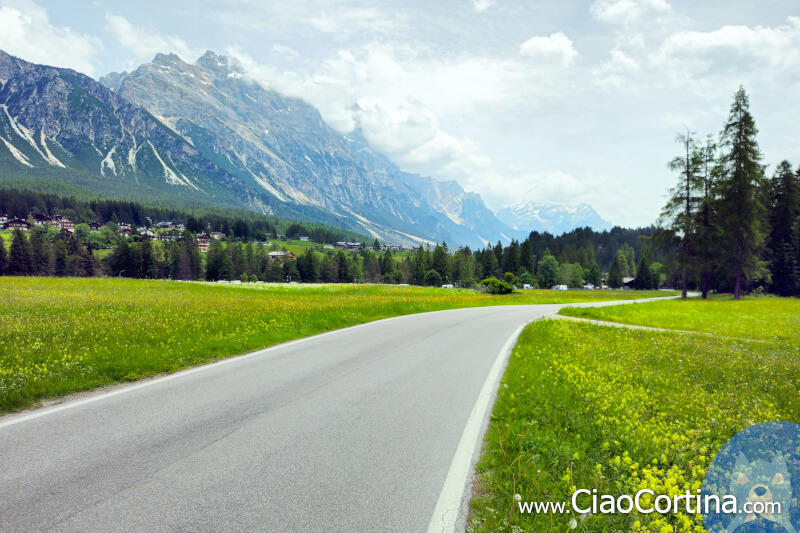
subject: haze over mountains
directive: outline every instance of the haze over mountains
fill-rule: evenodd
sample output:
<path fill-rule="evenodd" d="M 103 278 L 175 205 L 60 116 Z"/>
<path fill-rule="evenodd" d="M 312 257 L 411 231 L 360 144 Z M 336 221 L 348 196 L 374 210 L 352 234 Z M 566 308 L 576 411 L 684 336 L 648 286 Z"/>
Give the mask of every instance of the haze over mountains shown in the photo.
<path fill-rule="evenodd" d="M 497 216 L 500 220 L 515 230 L 547 232 L 557 235 L 568 232 L 578 227 L 588 226 L 597 231 L 609 230 L 614 226 L 602 218 L 589 204 L 583 203 L 573 206 L 531 202 L 521 202 L 498 211 Z"/>
<path fill-rule="evenodd" d="M 160 54 L 131 73 L 111 73 L 97 82 L 75 71 L 31 64 L 0 52 L 0 168 L 7 176 L 58 179 L 100 192 L 203 205 L 246 208 L 260 212 L 322 222 L 367 234 L 387 241 L 409 245 L 438 241 L 474 246 L 526 236 L 535 223 L 559 233 L 584 225 L 608 225 L 589 206 L 581 206 L 569 217 L 555 209 L 539 209 L 533 218 L 527 210 L 504 210 L 501 219 L 488 209 L 479 195 L 465 191 L 458 184 L 404 172 L 385 157 L 371 149 L 358 130 L 344 136 L 326 125 L 318 111 L 301 100 L 288 98 L 248 80 L 243 70 L 231 59 L 207 52 L 191 65 L 175 55 Z"/>

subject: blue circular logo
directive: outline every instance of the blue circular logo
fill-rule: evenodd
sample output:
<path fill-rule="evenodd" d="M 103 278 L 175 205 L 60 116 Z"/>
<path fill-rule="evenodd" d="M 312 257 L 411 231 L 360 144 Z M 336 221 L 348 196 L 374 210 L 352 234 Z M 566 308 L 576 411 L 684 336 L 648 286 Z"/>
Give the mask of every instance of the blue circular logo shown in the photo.
<path fill-rule="evenodd" d="M 753 533 L 757 532 L 800 533 L 800 425 L 788 422 L 767 422 L 754 425 L 740 432 L 724 445 L 715 457 L 706 474 L 701 495 L 704 523 L 708 533 Z"/>

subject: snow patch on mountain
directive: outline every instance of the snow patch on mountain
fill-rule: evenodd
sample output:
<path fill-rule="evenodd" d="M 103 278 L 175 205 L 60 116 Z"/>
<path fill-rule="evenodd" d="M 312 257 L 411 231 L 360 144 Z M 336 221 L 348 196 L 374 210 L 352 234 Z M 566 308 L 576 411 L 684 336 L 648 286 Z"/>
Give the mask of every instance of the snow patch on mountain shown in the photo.
<path fill-rule="evenodd" d="M 605 220 L 588 204 L 582 203 L 575 206 L 532 202 L 521 202 L 504 208 L 497 213 L 497 217 L 503 222 L 518 231 L 531 232 L 531 231 L 546 232 L 556 235 L 566 233 L 580 227 L 590 227 L 597 231 L 609 230 L 614 226 Z"/>

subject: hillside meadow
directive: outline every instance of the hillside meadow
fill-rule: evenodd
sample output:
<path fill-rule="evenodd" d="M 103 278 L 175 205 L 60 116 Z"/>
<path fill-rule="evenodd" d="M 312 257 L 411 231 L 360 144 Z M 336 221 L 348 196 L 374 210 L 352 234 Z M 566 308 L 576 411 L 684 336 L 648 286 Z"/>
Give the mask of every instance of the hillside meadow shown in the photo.
<path fill-rule="evenodd" d="M 723 297 L 708 300 L 674 300 L 601 308 L 566 308 L 560 313 L 657 327 L 708 332 L 718 336 L 625 329 L 563 320 L 540 321 L 527 326 L 514 349 L 501 384 L 480 462 L 468 531 L 555 531 L 608 532 L 705 533 L 701 516 L 683 513 L 594 515 L 541 513 L 523 515 L 515 501 L 568 502 L 576 488 L 597 489 L 600 494 L 631 495 L 643 488 L 671 496 L 700 488 L 708 466 L 725 442 L 740 431 L 760 421 L 800 421 L 800 339 L 798 335 L 799 300 L 773 298 L 746 298 L 739 302 Z"/>
<path fill-rule="evenodd" d="M 464 307 L 593 301 L 660 295 L 665 293 L 638 293 L 614 291 L 519 291 L 507 296 L 492 296 L 477 291 L 383 285 L 225 284 L 98 278 L 26 278 L 0 277 L 0 413 L 29 407 L 39 400 L 180 369 L 326 331 L 405 314 Z"/>

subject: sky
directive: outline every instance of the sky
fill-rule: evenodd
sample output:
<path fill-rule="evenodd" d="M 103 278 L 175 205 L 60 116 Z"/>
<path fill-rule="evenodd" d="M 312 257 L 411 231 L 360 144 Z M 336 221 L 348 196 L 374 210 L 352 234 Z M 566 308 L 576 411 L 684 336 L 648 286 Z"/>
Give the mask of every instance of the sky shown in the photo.
<path fill-rule="evenodd" d="M 466 190 L 478 192 L 493 211 L 522 201 L 566 204 L 589 203 L 609 222 L 629 227 L 653 224 L 678 178 L 666 164 L 681 151 L 674 138 L 681 132 L 718 136 L 737 88 L 742 84 L 748 92 L 768 176 L 783 158 L 800 165 L 800 4 L 795 0 L 706 0 L 702 2 L 678 0 L 534 0 L 401 0 L 229 0 L 108 2 L 104 0 L 0 0 L 0 49 L 33 62 L 73 68 L 96 78 L 113 71 L 132 70 L 160 52 L 172 52 L 193 63 L 206 49 L 237 58 L 254 81 L 289 96 L 299 97 L 318 108 L 329 125 L 345 134 L 359 126 L 370 143 L 407 171 L 458 182 Z"/>

